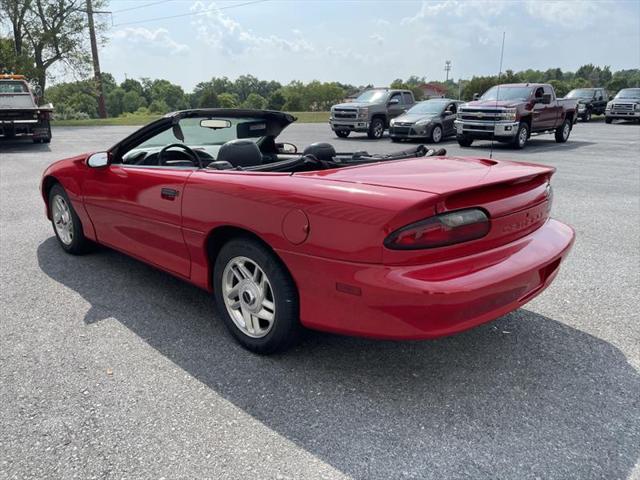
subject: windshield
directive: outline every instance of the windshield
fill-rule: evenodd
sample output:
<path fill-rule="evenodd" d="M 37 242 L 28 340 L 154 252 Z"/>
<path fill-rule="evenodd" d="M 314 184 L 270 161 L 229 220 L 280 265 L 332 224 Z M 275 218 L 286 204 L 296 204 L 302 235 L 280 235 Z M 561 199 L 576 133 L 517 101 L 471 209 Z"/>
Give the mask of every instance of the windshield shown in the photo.
<path fill-rule="evenodd" d="M 594 94 L 594 90 L 586 89 L 574 89 L 567 94 L 566 98 L 580 98 L 589 99 L 593 98 Z"/>
<path fill-rule="evenodd" d="M 442 112 L 445 106 L 449 104 L 449 101 L 433 100 L 427 100 L 429 101 L 420 102 L 410 109 L 409 109 L 407 113 L 412 114 L 437 114 Z"/>
<path fill-rule="evenodd" d="M 531 87 L 515 87 L 497 86 L 490 89 L 482 95 L 481 100 L 528 100 L 531 95 L 532 89 Z"/>
<path fill-rule="evenodd" d="M 27 87 L 25 83 L 20 81 L 0 81 L 0 94 L 26 93 L 28 93 Z"/>
<path fill-rule="evenodd" d="M 624 89 L 619 92 L 618 93 L 615 97 L 617 99 L 629 99 L 640 100 L 640 88 L 627 88 L 629 89 Z"/>
<path fill-rule="evenodd" d="M 384 101 L 388 95 L 388 91 L 382 90 L 370 90 L 364 92 L 358 96 L 355 100 L 355 102 L 368 103 L 376 103 Z"/>

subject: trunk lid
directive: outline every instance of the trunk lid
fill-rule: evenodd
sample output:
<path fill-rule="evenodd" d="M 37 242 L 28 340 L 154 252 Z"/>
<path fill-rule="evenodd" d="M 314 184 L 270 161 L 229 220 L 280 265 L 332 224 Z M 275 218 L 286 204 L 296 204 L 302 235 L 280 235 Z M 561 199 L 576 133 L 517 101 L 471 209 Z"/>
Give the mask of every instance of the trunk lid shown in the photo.
<path fill-rule="evenodd" d="M 428 250 L 404 251 L 386 251 L 385 259 L 394 263 L 411 263 L 447 259 L 458 255 L 471 253 L 468 249 L 479 251 L 507 243 L 523 236 L 540 227 L 548 219 L 551 197 L 549 182 L 555 168 L 535 164 L 493 160 L 478 158 L 436 157 L 423 157 L 414 159 L 392 161 L 330 170 L 295 174 L 296 177 L 310 178 L 395 189 L 400 196 L 402 191 L 419 191 L 425 193 L 425 203 L 420 203 L 400 212 L 385 228 L 386 234 L 432 215 L 428 211 L 439 213 L 470 208 L 481 208 L 487 212 L 491 220 L 491 229 L 487 237 L 455 245 Z"/>

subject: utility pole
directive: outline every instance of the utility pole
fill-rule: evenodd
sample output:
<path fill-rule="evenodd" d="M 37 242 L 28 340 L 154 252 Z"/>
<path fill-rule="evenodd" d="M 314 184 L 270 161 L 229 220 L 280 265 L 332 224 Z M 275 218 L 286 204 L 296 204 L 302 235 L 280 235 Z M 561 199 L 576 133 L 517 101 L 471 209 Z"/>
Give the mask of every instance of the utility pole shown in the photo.
<path fill-rule="evenodd" d="M 93 61 L 94 73 L 98 97 L 98 112 L 100 118 L 106 118 L 107 114 L 105 104 L 104 93 L 99 62 L 96 35 L 93 15 L 92 0 L 86 0 L 87 13 L 92 55 Z"/>
<path fill-rule="evenodd" d="M 446 73 L 446 82 L 448 82 L 449 76 L 449 74 L 451 70 L 451 62 L 450 60 L 446 60 L 444 69 Z"/>

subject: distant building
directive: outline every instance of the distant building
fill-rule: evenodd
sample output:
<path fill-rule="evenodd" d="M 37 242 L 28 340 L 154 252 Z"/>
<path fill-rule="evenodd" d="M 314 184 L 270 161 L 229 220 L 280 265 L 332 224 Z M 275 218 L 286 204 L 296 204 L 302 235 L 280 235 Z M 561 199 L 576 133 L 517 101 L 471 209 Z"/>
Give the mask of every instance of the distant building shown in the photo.
<path fill-rule="evenodd" d="M 447 90 L 446 88 L 440 85 L 432 83 L 423 84 L 418 87 L 423 93 L 423 99 L 436 98 L 442 98 L 446 96 Z"/>

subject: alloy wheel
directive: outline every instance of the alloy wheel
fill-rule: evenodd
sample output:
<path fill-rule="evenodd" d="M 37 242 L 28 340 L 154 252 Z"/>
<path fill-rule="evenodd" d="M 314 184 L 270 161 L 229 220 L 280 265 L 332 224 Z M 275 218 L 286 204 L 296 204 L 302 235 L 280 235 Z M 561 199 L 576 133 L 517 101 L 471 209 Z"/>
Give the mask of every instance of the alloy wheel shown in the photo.
<path fill-rule="evenodd" d="M 263 269 L 259 267 L 257 263 L 246 257 L 241 256 L 232 258 L 227 264 L 222 274 L 222 292 L 227 312 L 238 329 L 247 336 L 254 338 L 261 338 L 267 335 L 274 325 L 276 307 L 273 289 L 269 280 Z"/>
<path fill-rule="evenodd" d="M 71 212 L 66 200 L 60 195 L 55 195 L 52 204 L 52 213 L 54 228 L 60 239 L 65 245 L 70 245 L 72 242 L 74 233 Z"/>

